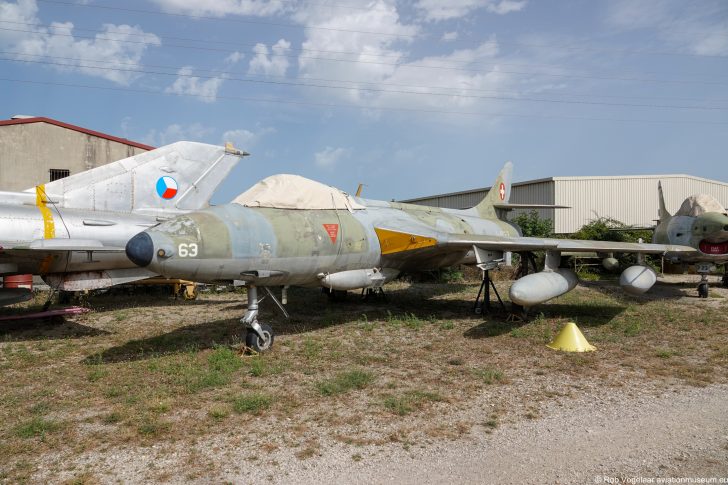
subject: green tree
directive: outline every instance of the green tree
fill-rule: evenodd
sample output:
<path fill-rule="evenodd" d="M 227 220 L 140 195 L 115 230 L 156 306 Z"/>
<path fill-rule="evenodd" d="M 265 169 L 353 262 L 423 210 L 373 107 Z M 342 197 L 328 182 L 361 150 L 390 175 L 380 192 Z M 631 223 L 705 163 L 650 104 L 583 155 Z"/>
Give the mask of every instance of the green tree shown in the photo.
<path fill-rule="evenodd" d="M 512 219 L 512 222 L 518 225 L 522 229 L 523 236 L 532 237 L 549 237 L 553 235 L 553 222 L 549 219 L 542 219 L 536 210 L 532 210 L 528 213 L 522 213 Z"/>

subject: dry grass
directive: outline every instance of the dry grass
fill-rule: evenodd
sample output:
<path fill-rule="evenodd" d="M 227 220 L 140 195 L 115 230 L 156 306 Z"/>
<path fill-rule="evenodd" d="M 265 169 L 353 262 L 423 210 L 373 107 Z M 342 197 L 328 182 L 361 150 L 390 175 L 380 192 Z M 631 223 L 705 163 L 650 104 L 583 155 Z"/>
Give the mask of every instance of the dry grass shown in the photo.
<path fill-rule="evenodd" d="M 474 282 L 449 285 L 396 283 L 388 288 L 388 301 L 360 302 L 352 292 L 347 302 L 332 304 L 314 290 L 294 289 L 289 293 L 291 320 L 285 320 L 269 305 L 264 305 L 262 319 L 278 332 L 273 353 L 249 356 L 242 353 L 243 331 L 237 322 L 244 309 L 242 294 L 204 294 L 195 302 L 176 301 L 163 296 L 97 296 L 88 300 L 94 312 L 60 324 L 33 322 L 0 325 L 0 482 L 38 481 L 38 472 L 51 482 L 70 475 L 85 481 L 96 481 L 95 474 L 72 461 L 83 454 L 166 443 L 193 443 L 237 429 L 257 430 L 245 437 L 271 450 L 288 449 L 302 461 L 325 452 L 325 438 L 352 447 L 352 460 L 361 460 L 358 445 L 396 442 L 405 447 L 424 440 L 459 438 L 476 425 L 490 433 L 508 421 L 539 418 L 541 401 L 561 399 L 583 384 L 620 388 L 627 379 L 661 386 L 726 382 L 728 374 L 728 300 L 627 298 L 611 283 L 591 284 L 536 309 L 537 314 L 527 323 L 509 322 L 503 314 L 484 317 L 472 314 L 472 303 L 478 288 Z M 574 319 L 598 352 L 574 355 L 554 352 L 544 347 L 563 324 Z M 214 476 L 215 465 L 199 456 L 184 470 L 171 470 L 177 476 Z M 491 403 L 492 409 L 469 421 L 463 418 L 471 401 L 477 398 Z M 693 293 L 692 286 L 668 288 L 671 292 Z M 498 282 L 502 294 L 506 294 L 507 282 Z M 156 470 L 151 479 L 171 471 Z"/>

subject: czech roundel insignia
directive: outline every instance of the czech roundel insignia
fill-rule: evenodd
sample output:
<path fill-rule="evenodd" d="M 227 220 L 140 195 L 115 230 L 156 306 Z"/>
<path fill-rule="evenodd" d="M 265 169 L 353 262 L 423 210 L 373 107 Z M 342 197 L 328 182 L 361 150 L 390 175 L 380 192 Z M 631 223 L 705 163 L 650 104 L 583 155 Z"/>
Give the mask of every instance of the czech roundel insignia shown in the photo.
<path fill-rule="evenodd" d="M 163 176 L 158 179 L 156 186 L 157 193 L 161 198 L 166 199 L 171 199 L 175 197 L 178 191 L 178 186 L 176 181 L 172 178 L 168 176 Z"/>

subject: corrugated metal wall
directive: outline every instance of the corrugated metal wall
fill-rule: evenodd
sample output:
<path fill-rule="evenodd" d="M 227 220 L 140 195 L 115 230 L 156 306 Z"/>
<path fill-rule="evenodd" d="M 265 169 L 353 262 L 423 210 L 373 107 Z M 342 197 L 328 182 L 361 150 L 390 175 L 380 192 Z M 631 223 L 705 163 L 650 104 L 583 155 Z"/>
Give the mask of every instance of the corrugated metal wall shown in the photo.
<path fill-rule="evenodd" d="M 551 180 L 544 180 L 531 183 L 514 184 L 512 187 L 510 202 L 516 204 L 554 204 L 555 190 L 554 182 Z M 540 219 L 547 219 L 554 220 L 554 209 L 538 209 Z M 512 219 L 522 213 L 527 213 L 531 210 L 515 210 L 508 215 L 508 219 Z"/>
<path fill-rule="evenodd" d="M 413 199 L 404 200 L 400 202 L 410 203 L 433 207 L 438 207 L 458 209 L 464 209 L 472 207 L 478 204 L 487 193 L 487 188 L 455 193 L 438 195 Z"/>
<path fill-rule="evenodd" d="M 554 177 L 555 189 L 555 204 L 567 205 L 573 208 L 557 211 L 555 222 L 555 233 L 573 233 L 586 223 L 599 217 L 609 217 L 620 221 L 628 225 L 647 227 L 653 226 L 658 213 L 658 181 L 662 181 L 667 209 L 673 214 L 688 196 L 701 193 L 713 195 L 725 206 L 728 201 L 728 184 L 687 176 L 663 175 L 633 177 Z"/>
<path fill-rule="evenodd" d="M 561 177 L 514 184 L 512 188 L 511 203 L 555 204 L 568 206 L 572 209 L 538 210 L 540 217 L 554 220 L 554 231 L 560 234 L 573 233 L 590 221 L 600 217 L 609 217 L 634 226 L 651 227 L 657 217 L 658 204 L 657 187 L 658 181 L 662 181 L 667 208 L 673 214 L 688 196 L 700 193 L 712 194 L 724 206 L 728 205 L 728 183 L 681 175 L 657 175 L 651 176 L 579 177 Z M 478 189 L 469 191 L 408 200 L 403 202 L 439 207 L 462 209 L 474 206 L 486 195 L 488 189 Z M 529 211 L 514 211 L 509 216 L 509 220 L 522 212 Z"/>

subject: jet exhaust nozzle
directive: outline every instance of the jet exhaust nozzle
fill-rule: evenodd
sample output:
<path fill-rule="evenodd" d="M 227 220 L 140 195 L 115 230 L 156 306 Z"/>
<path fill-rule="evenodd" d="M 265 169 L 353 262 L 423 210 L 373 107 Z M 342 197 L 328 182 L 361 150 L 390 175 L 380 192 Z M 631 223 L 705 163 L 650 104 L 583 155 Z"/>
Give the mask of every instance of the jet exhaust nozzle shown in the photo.
<path fill-rule="evenodd" d="M 578 278 L 574 272 L 568 269 L 560 268 L 555 271 L 546 271 L 528 275 L 516 281 L 510 288 L 509 293 L 511 301 L 524 307 L 531 307 L 549 300 L 564 294 L 573 289 L 578 283 Z"/>
<path fill-rule="evenodd" d="M 620 277 L 619 283 L 625 292 L 631 295 L 641 295 L 648 291 L 657 282 L 657 276 L 654 270 L 646 266 L 638 265 L 634 265 L 624 270 Z"/>

